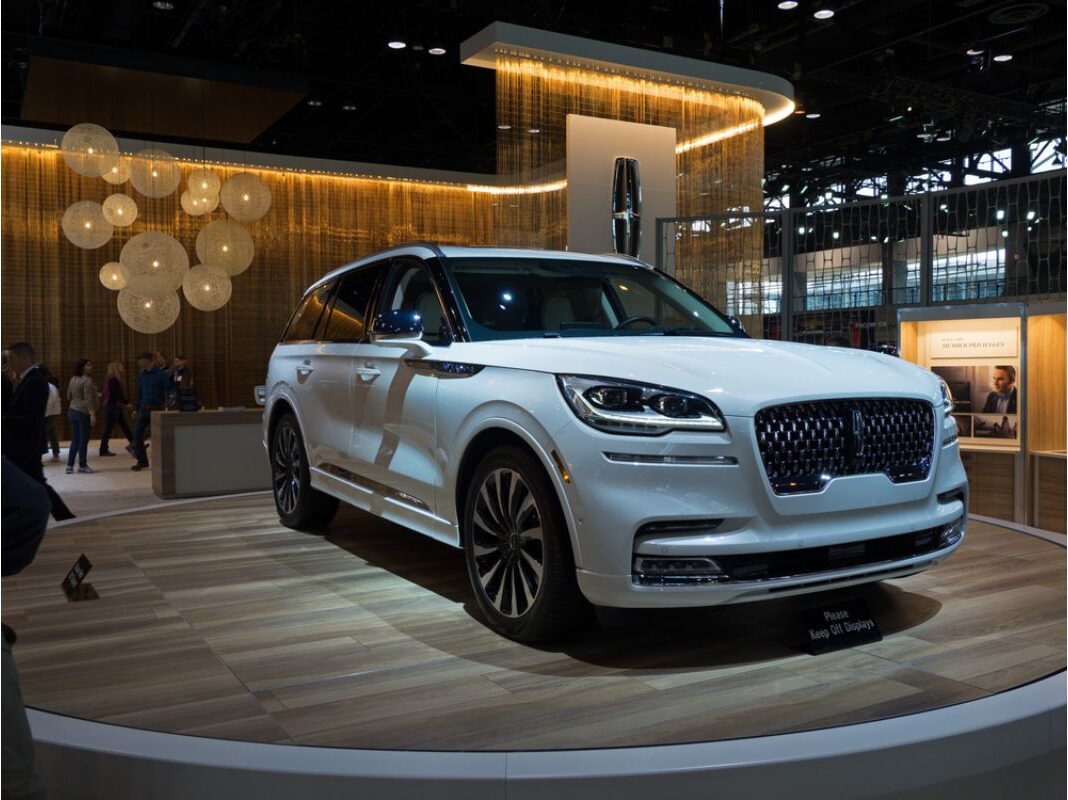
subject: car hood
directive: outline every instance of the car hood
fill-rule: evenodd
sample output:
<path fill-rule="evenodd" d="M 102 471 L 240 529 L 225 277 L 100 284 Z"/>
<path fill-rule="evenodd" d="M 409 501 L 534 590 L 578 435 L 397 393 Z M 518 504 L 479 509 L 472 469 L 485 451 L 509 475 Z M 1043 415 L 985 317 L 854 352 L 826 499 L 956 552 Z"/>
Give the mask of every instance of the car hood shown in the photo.
<path fill-rule="evenodd" d="M 524 339 L 452 344 L 448 360 L 491 367 L 520 369 L 552 373 L 608 377 L 686 390 L 712 399 L 725 415 L 752 416 L 761 408 L 773 404 L 836 397 L 912 397 L 942 403 L 937 377 L 927 370 L 897 358 L 860 350 L 745 338 L 631 336 L 621 337 Z"/>

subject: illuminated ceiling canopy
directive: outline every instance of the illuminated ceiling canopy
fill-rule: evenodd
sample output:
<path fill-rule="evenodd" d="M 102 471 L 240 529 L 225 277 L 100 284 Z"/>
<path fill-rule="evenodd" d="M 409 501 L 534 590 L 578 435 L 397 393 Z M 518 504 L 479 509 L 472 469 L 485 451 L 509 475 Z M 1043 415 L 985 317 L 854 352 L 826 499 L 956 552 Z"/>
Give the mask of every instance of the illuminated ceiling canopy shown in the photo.
<path fill-rule="evenodd" d="M 764 109 L 763 124 L 767 126 L 786 118 L 794 109 L 792 85 L 784 79 L 767 73 L 647 50 L 629 47 L 500 22 L 495 22 L 462 43 L 460 49 L 461 63 L 495 70 L 499 56 L 536 60 L 559 65 L 584 69 L 607 76 L 616 75 L 729 95 L 742 95 L 756 100 Z M 591 81 L 599 76 L 591 75 Z"/>

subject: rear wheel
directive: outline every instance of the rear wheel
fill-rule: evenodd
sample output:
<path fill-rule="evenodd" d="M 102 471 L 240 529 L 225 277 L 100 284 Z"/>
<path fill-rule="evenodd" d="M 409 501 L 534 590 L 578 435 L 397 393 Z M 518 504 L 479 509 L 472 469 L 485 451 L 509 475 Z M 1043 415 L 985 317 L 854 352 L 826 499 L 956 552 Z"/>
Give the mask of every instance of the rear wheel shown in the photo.
<path fill-rule="evenodd" d="M 516 447 L 501 447 L 490 452 L 480 463 L 467 490 L 464 515 L 465 552 L 470 580 L 478 603 L 491 628 L 507 636 L 524 642 L 557 638 L 590 620 L 592 609 L 577 587 L 573 555 L 563 514 L 550 481 L 540 463 L 528 452 Z"/>
<path fill-rule="evenodd" d="M 280 521 L 288 527 L 305 530 L 317 530 L 326 526 L 336 514 L 339 503 L 338 499 L 317 490 L 311 486 L 307 455 L 297 421 L 291 413 L 286 413 L 277 423 L 271 439 L 270 455 L 273 493 Z"/>

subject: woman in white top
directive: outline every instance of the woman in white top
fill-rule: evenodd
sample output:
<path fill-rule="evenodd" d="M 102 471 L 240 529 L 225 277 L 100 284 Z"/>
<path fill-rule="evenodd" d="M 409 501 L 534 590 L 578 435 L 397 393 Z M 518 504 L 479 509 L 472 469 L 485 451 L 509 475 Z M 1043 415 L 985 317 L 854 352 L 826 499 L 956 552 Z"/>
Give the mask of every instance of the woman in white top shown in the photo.
<path fill-rule="evenodd" d="M 52 461 L 60 461 L 59 451 L 60 453 L 57 430 L 57 424 L 62 411 L 61 401 L 56 378 L 46 367 L 45 370 L 49 393 L 45 413 L 46 440 L 42 452 L 47 453 L 50 445 L 52 453 Z"/>
<path fill-rule="evenodd" d="M 87 448 L 92 426 L 95 424 L 95 415 L 99 402 L 97 391 L 91 379 L 92 365 L 88 359 L 83 358 L 75 362 L 74 373 L 68 385 L 67 394 L 69 405 L 68 418 L 71 426 L 72 436 L 66 473 L 73 473 L 76 455 L 79 462 L 78 473 L 90 473 L 95 472 L 87 465 Z"/>

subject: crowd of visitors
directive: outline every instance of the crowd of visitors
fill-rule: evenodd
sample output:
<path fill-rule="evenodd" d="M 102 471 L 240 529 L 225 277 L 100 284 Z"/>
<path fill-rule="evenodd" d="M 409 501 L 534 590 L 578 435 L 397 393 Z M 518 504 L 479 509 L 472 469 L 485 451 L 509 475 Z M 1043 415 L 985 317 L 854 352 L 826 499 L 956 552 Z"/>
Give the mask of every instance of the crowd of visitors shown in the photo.
<path fill-rule="evenodd" d="M 67 455 L 66 474 L 95 472 L 88 462 L 88 447 L 99 410 L 104 417 L 98 454 L 102 457 L 115 456 L 110 447 L 112 435 L 117 426 L 127 440 L 126 450 L 136 459 L 132 470 L 139 471 L 149 467 L 147 454 L 151 412 L 175 406 L 182 390 L 192 388 L 193 380 L 189 360 L 183 355 L 176 355 L 170 369 L 161 353 L 145 351 L 139 355 L 135 403 L 128 394 L 124 364 L 120 361 L 109 362 L 100 393 L 93 379 L 93 364 L 89 358 L 80 358 L 75 363 L 65 393 L 71 440 Z M 61 461 L 57 423 L 62 414 L 62 397 L 57 378 L 37 359 L 32 345 L 18 341 L 5 351 L 2 371 L 3 453 L 12 464 L 46 487 L 56 520 L 73 516 L 45 479 L 41 458 L 51 452 L 52 462 Z M 132 429 L 129 416 L 133 413 Z"/>

